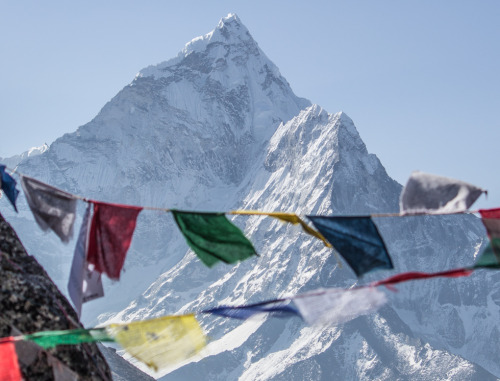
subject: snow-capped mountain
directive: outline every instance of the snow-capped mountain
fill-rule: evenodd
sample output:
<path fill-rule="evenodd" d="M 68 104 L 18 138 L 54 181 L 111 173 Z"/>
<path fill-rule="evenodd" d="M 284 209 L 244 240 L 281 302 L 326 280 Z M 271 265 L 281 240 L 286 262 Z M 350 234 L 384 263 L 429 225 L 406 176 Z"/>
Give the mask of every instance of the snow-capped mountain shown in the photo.
<path fill-rule="evenodd" d="M 50 148 L 46 143 L 41 146 L 37 147 L 33 147 L 19 155 L 15 155 L 11 157 L 7 158 L 0 158 L 0 162 L 8 167 L 13 169 L 23 161 L 28 158 L 39 155 L 45 152 Z"/>
<path fill-rule="evenodd" d="M 235 204 L 239 185 L 266 142 L 280 123 L 288 120 L 311 103 L 296 96 L 276 67 L 265 55 L 235 15 L 222 20 L 214 31 L 189 43 L 177 58 L 139 73 L 134 80 L 113 98 L 90 123 L 55 141 L 40 160 L 32 160 L 19 167 L 19 172 L 34 176 L 48 183 L 90 198 L 111 202 L 201 210 L 219 210 Z M 172 267 L 185 253 L 184 243 L 170 217 L 166 214 L 141 213 L 133 245 L 129 253 L 122 282 L 130 287 L 129 296 L 141 294 L 163 271 Z M 52 275 L 64 289 L 73 248 L 66 248 L 63 256 L 60 242 L 52 235 L 42 241 L 43 234 L 35 227 L 30 211 L 21 203 L 20 214 L 24 221 L 15 228 L 35 233 L 36 248 L 42 246 L 50 254 L 41 259 L 42 264 L 53 269 Z M 92 303 L 101 312 L 125 307 L 129 302 L 107 290 L 110 300 Z M 92 320 L 97 315 L 86 309 Z"/>
<path fill-rule="evenodd" d="M 391 179 L 375 155 L 369 154 L 351 119 L 344 113 L 330 114 L 320 107 L 296 96 L 275 65 L 266 57 L 236 15 L 229 15 L 211 32 L 188 43 L 176 58 L 145 69 L 110 101 L 91 122 L 53 142 L 47 152 L 20 163 L 19 171 L 65 190 L 102 201 L 193 210 L 225 211 L 238 208 L 331 215 L 397 211 L 401 186 Z M 494 287 L 500 280 L 495 272 L 478 271 L 468 278 L 420 281 L 400 286 L 400 293 L 388 293 L 389 304 L 376 314 L 358 318 L 342 326 L 308 327 L 301 320 L 259 319 L 242 323 L 223 318 L 202 317 L 203 326 L 213 341 L 202 356 L 156 375 L 169 379 L 215 379 L 225 380 L 312 379 L 495 379 L 500 373 L 496 343 L 500 301 Z M 162 212 L 142 211 L 120 283 L 105 284 L 105 298 L 84 305 L 84 322 L 90 323 L 150 318 L 167 314 L 197 311 L 209 306 L 250 303 L 324 287 L 348 287 L 358 281 L 346 264 L 340 267 L 333 252 L 297 228 L 266 217 L 237 217 L 233 219 L 253 242 L 260 255 L 234 266 L 219 264 L 209 270 L 187 248 L 170 215 Z M 471 216 L 380 218 L 376 220 L 396 267 L 393 271 L 380 271 L 366 276 L 362 283 L 402 271 L 437 271 L 472 264 L 486 235 L 478 219 Z M 24 201 L 20 197 L 19 214 L 5 213 L 28 249 L 40 259 L 63 291 L 66 287 L 73 247 L 62 245 L 54 235 L 45 235 L 37 228 Z"/>

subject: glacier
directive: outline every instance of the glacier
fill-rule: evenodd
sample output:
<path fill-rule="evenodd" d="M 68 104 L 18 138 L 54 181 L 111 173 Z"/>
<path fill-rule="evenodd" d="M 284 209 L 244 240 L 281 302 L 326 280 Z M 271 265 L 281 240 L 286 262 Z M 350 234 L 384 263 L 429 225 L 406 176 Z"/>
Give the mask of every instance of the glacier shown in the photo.
<path fill-rule="evenodd" d="M 176 58 L 142 70 L 88 123 L 54 141 L 44 153 L 17 161 L 18 171 L 75 194 L 102 201 L 187 210 L 226 211 L 239 208 L 327 215 L 360 215 L 397 212 L 401 185 L 391 179 L 376 156 L 368 152 L 352 120 L 343 112 L 330 113 L 306 99 L 297 97 L 277 67 L 269 60 L 238 17 L 232 13 L 222 19 L 213 31 L 188 43 Z M 308 327 L 299 319 L 282 320 L 262 317 L 244 322 L 202 315 L 200 320 L 211 342 L 199 356 L 153 375 L 163 380 L 178 379 L 248 380 L 415 379 L 497 379 L 500 375 L 497 322 L 500 316 L 499 274 L 481 269 L 465 279 L 435 279 L 399 285 L 397 293 L 386 291 L 389 303 L 376 314 L 363 316 L 340 326 Z M 188 248 L 170 215 L 160 211 L 142 211 L 120 282 L 105 282 L 105 298 L 85 304 L 82 321 L 87 325 L 121 322 L 195 311 L 219 305 L 238 305 L 291 295 L 323 287 L 351 287 L 403 271 L 436 271 L 471 265 L 485 241 L 485 232 L 479 219 L 472 215 L 375 218 L 393 260 L 396 269 L 375 272 L 360 279 L 322 243 L 302 233 L 300 228 L 261 216 L 237 216 L 232 219 L 253 242 L 260 256 L 232 266 L 221 264 L 208 270 Z M 65 246 L 52 234 L 44 234 L 37 227 L 23 197 L 18 198 L 19 215 L 15 215 L 2 200 L 2 212 L 17 231 L 24 245 L 45 267 L 61 290 L 65 291 L 74 244 Z"/>

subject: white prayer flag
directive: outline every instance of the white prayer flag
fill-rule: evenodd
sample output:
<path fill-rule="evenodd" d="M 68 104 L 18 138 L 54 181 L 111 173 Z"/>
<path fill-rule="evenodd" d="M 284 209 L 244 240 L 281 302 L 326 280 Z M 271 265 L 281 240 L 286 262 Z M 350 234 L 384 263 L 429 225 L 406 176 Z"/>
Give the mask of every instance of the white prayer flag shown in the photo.
<path fill-rule="evenodd" d="M 91 206 L 89 203 L 86 210 L 75 249 L 68 285 L 68 290 L 78 315 L 81 316 L 81 311 L 82 303 L 104 296 L 103 288 L 101 278 L 101 274 L 94 270 L 92 265 L 88 264 L 86 260 L 88 245 L 88 235 L 89 235 L 91 219 L 90 220 Z"/>
<path fill-rule="evenodd" d="M 381 291 L 372 287 L 367 287 L 348 290 L 335 288 L 329 289 L 320 289 L 313 292 L 299 295 L 292 299 L 298 308 L 300 313 L 306 322 L 311 325 L 316 324 L 331 324 L 338 325 L 349 321 L 359 316 L 368 314 L 374 312 L 387 302 L 385 294 Z"/>
<path fill-rule="evenodd" d="M 411 174 L 411 175 L 400 196 L 400 211 L 404 214 L 432 214 L 453 213 L 466 211 L 477 199 L 483 192 L 487 193 L 486 191 L 473 185 L 457 180 L 416 171 Z"/>

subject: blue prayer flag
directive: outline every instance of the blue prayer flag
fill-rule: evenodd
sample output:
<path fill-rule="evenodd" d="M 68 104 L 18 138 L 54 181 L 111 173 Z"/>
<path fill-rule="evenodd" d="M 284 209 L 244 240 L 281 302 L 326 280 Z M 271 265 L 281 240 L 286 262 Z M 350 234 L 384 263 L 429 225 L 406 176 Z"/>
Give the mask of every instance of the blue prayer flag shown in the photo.
<path fill-rule="evenodd" d="M 17 212 L 16 202 L 19 192 L 16 188 L 16 181 L 5 171 L 6 165 L 0 165 L 1 188 L 13 206 L 15 211 Z"/>
<path fill-rule="evenodd" d="M 378 269 L 392 269 L 393 265 L 388 253 L 384 242 L 371 218 L 372 217 L 336 217 L 308 216 L 318 231 L 326 238 L 348 263 L 355 273 L 359 277 L 368 272 Z"/>
<path fill-rule="evenodd" d="M 245 306 L 238 306 L 234 307 L 228 306 L 222 306 L 203 311 L 205 313 L 209 313 L 225 317 L 244 320 L 249 318 L 258 313 L 266 313 L 273 317 L 286 318 L 293 316 L 301 316 L 297 309 L 289 304 L 289 301 L 285 302 L 279 301 L 275 301 L 271 302 L 268 302 Z"/>

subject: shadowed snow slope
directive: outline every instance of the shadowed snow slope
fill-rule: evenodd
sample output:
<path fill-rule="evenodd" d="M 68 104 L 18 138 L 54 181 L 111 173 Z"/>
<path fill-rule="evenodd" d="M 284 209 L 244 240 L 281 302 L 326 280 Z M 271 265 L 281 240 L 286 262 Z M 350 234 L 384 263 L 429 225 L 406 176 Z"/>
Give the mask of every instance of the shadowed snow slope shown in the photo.
<path fill-rule="evenodd" d="M 91 122 L 55 141 L 47 152 L 23 162 L 18 170 L 71 192 L 106 201 L 195 210 L 227 210 L 238 208 L 320 214 L 361 214 L 397 211 L 401 186 L 391 179 L 375 155 L 369 154 L 350 118 L 344 113 L 330 114 L 320 107 L 294 95 L 285 79 L 259 48 L 237 16 L 229 15 L 209 34 L 192 40 L 176 58 L 145 69 L 109 102 Z M 401 286 L 401 292 L 387 295 L 390 303 L 379 312 L 336 327 L 308 327 L 300 320 L 261 319 L 242 323 L 203 315 L 202 324 L 213 341 L 200 357 L 156 375 L 169 379 L 259 380 L 402 379 L 496 379 L 491 373 L 500 375 L 497 347 L 500 297 L 493 291 L 499 280 L 495 272 L 477 272 L 467 279 L 420 281 Z M 233 219 L 251 239 L 260 255 L 234 266 L 220 264 L 209 270 L 189 250 L 169 215 L 145 210 L 140 216 L 121 282 L 105 285 L 106 298 L 84 305 L 84 319 L 88 324 L 149 318 L 167 314 L 197 311 L 209 306 L 249 303 L 324 287 L 350 287 L 357 280 L 345 263 L 340 269 L 332 251 L 299 229 L 269 218 L 240 216 Z M 434 271 L 472 264 L 485 236 L 479 220 L 471 216 L 380 218 L 376 220 L 393 258 L 395 270 L 366 275 L 365 282 L 403 271 Z M 64 289 L 73 247 L 65 247 L 52 235 L 43 235 L 35 226 L 25 201 L 21 201 L 19 216 L 7 215 L 28 248 L 37 255 Z"/>

